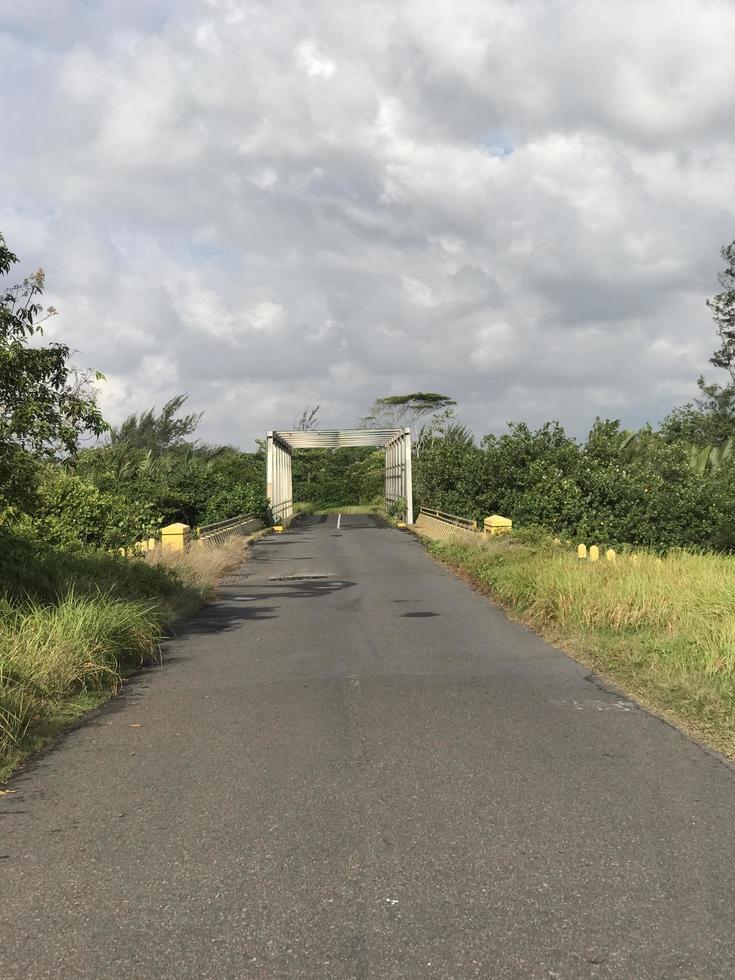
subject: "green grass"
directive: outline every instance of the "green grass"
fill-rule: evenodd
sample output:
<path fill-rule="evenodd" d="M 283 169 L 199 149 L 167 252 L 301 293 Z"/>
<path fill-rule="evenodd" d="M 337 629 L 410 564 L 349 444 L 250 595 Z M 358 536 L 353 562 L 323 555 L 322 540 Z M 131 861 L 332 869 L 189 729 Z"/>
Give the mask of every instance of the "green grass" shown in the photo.
<path fill-rule="evenodd" d="M 460 572 L 544 636 L 568 650 L 574 657 L 612 680 L 643 703 L 730 756 L 735 758 L 735 559 L 729 556 L 678 551 L 661 558 L 648 554 L 620 556 L 615 563 L 579 561 L 572 550 L 544 541 L 527 544 L 510 539 L 481 543 L 428 542 L 429 552 Z"/>
<path fill-rule="evenodd" d="M 320 516 L 341 514 L 345 515 L 354 514 L 372 514 L 378 516 L 385 516 L 385 508 L 383 500 L 354 505 L 330 506 L 323 507 L 319 505 L 306 502 L 301 502 L 294 504 L 294 515 L 301 514 L 312 514 Z"/>
<path fill-rule="evenodd" d="M 88 550 L 68 553 L 41 548 L 28 541 L 6 538 L 6 561 L 0 567 L 6 597 L 0 600 L 0 780 L 4 779 L 25 757 L 92 708 L 116 693 L 127 676 L 157 655 L 166 625 L 193 612 L 214 595 L 216 583 L 225 571 L 243 560 L 245 546 L 241 538 L 219 546 L 195 547 L 184 553 L 154 553 L 144 560 Z M 14 551 L 20 561 L 8 561 Z"/>

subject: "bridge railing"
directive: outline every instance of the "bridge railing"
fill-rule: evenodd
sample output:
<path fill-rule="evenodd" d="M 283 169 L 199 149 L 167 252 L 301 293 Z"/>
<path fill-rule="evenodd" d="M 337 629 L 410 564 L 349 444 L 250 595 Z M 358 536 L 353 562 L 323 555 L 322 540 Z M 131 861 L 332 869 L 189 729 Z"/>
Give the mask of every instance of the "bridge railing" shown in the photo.
<path fill-rule="evenodd" d="M 461 539 L 465 540 L 474 539 L 478 536 L 477 522 L 466 518 L 422 506 L 416 519 L 415 526 L 418 531 L 436 540 L 453 540 Z"/>
<path fill-rule="evenodd" d="M 496 514 L 484 519 L 482 528 L 478 527 L 478 521 L 421 506 L 415 525 L 418 531 L 438 540 L 471 540 L 475 541 L 484 537 L 509 532 L 512 528 L 512 521 Z"/>
<path fill-rule="evenodd" d="M 445 523 L 451 524 L 468 530 L 477 531 L 478 527 L 476 520 L 467 519 L 462 517 L 422 506 L 419 513 L 440 520 Z"/>
<path fill-rule="evenodd" d="M 205 543 L 221 543 L 233 537 L 244 536 L 255 532 L 264 526 L 262 521 L 254 515 L 241 515 L 234 518 L 201 527 L 196 531 L 196 540 Z"/>
<path fill-rule="evenodd" d="M 290 519 L 293 515 L 293 502 L 290 498 L 289 500 L 282 501 L 274 506 L 271 506 L 271 514 L 274 525 L 279 525 L 284 523 Z"/>

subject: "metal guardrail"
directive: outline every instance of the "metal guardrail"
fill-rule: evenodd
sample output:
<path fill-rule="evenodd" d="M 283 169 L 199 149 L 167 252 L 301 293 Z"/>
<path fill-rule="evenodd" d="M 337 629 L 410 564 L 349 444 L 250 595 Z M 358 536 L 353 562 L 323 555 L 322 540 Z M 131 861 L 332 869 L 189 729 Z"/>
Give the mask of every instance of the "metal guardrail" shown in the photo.
<path fill-rule="evenodd" d="M 478 529 L 477 521 L 468 519 L 437 510 L 426 508 L 422 506 L 419 511 L 419 515 L 424 514 L 428 516 L 456 526 L 466 530 L 477 531 Z"/>
<path fill-rule="evenodd" d="M 274 507 L 271 508 L 271 513 L 274 524 L 279 524 L 293 516 L 293 501 L 289 499 L 278 504 Z"/>
<path fill-rule="evenodd" d="M 415 525 L 418 532 L 434 540 L 477 540 L 483 536 L 479 533 L 476 521 L 432 509 L 421 507 Z"/>
<path fill-rule="evenodd" d="M 253 515 L 240 515 L 240 516 L 199 528 L 197 534 L 197 541 L 217 543 L 227 540 L 232 537 L 241 536 L 251 533 L 263 527 L 263 522 Z"/>

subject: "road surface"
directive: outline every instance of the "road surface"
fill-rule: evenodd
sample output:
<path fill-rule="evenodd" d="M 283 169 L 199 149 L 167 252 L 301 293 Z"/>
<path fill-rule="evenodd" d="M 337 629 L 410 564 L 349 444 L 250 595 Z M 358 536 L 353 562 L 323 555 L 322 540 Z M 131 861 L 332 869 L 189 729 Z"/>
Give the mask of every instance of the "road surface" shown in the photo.
<path fill-rule="evenodd" d="M 728 764 L 606 687 L 428 558 L 415 538 L 357 514 L 342 518 L 312 518 L 288 533 L 263 539 L 223 595 L 167 644 L 165 667 L 146 670 L 122 694 L 36 760 L 11 783 L 17 795 L 0 797 L 0 975 L 6 980 L 45 978 L 645 978 L 735 977 L 735 772 Z"/>

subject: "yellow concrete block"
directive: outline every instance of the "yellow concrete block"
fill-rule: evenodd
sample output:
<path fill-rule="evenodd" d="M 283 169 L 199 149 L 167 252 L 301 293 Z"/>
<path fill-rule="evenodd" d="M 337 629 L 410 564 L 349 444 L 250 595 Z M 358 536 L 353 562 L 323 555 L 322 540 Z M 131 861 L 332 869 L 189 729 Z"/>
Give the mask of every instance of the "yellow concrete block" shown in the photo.
<path fill-rule="evenodd" d="M 595 562 L 599 560 L 599 549 L 597 545 L 592 545 L 589 550 L 589 559 L 591 562 Z"/>
<path fill-rule="evenodd" d="M 276 533 L 282 533 L 285 529 L 283 525 L 273 525 L 272 530 Z"/>
<path fill-rule="evenodd" d="M 605 554 L 606 560 L 612 562 L 616 561 L 617 556 L 614 549 L 608 548 Z"/>
<path fill-rule="evenodd" d="M 498 515 L 492 515 L 484 519 L 483 526 L 484 533 L 488 535 L 493 536 L 500 534 L 509 533 L 512 531 L 512 520 Z"/>
<path fill-rule="evenodd" d="M 577 555 L 580 560 L 587 559 L 587 549 L 585 544 L 580 543 L 577 548 Z"/>
<path fill-rule="evenodd" d="M 161 544 L 163 549 L 170 550 L 184 550 L 187 546 L 189 542 L 191 534 L 191 530 L 190 526 L 182 523 L 175 523 L 161 529 Z"/>

